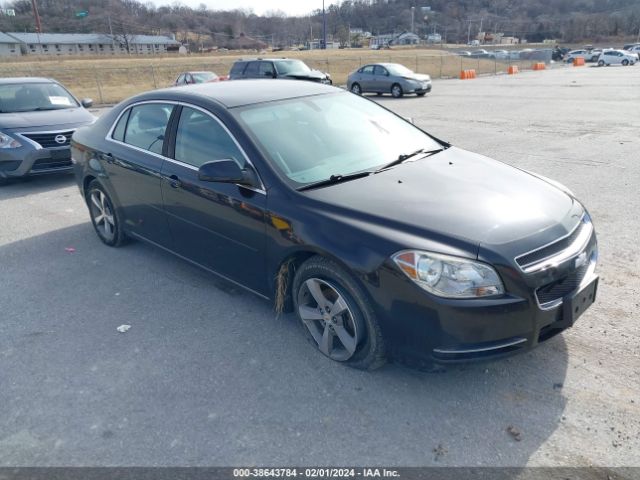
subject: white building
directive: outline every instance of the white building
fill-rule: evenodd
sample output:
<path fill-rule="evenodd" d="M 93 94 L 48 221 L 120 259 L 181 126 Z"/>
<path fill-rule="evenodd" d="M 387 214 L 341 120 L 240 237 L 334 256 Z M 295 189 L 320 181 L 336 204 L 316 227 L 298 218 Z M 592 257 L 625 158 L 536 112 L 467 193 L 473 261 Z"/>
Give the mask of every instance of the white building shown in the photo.
<path fill-rule="evenodd" d="M 0 57 L 7 57 L 20 56 L 21 52 L 19 42 L 14 38 L 1 32 L 0 33 Z"/>
<path fill-rule="evenodd" d="M 72 55 L 106 55 L 139 54 L 145 55 L 162 54 L 173 48 L 177 50 L 180 44 L 175 40 L 166 36 L 131 35 L 126 38 L 120 35 L 90 34 L 34 33 L 9 32 L 5 34 L 0 33 L 0 56 L 3 56 L 2 38 L 6 37 L 13 39 L 14 45 L 18 45 L 17 55 L 49 55 L 53 56 Z M 127 52 L 127 42 L 130 47 Z"/>
<path fill-rule="evenodd" d="M 404 32 L 399 34 L 387 34 L 379 35 L 375 36 L 370 39 L 370 46 L 373 47 L 377 46 L 382 47 L 389 45 L 416 45 L 420 43 L 420 37 L 414 33 L 408 32 Z"/>

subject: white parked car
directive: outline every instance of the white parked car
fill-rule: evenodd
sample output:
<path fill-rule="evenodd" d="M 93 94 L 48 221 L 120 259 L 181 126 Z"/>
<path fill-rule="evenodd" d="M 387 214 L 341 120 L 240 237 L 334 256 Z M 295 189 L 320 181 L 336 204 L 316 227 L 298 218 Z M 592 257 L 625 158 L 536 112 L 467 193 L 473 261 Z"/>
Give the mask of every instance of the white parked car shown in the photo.
<path fill-rule="evenodd" d="M 590 54 L 588 50 L 583 49 L 579 50 L 575 50 L 568 52 L 565 58 L 566 63 L 573 63 L 574 58 L 581 58 L 585 59 L 586 62 L 589 57 L 590 59 Z"/>
<path fill-rule="evenodd" d="M 598 66 L 621 65 L 625 66 L 629 65 L 633 65 L 638 62 L 638 54 L 624 50 L 604 50 L 600 56 L 598 60 Z"/>

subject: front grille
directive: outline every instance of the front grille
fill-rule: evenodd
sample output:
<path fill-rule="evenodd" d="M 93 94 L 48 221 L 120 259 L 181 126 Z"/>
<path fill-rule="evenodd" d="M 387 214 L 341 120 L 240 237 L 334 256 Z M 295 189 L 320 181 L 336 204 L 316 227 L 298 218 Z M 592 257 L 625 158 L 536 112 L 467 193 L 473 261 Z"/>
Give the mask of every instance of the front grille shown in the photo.
<path fill-rule="evenodd" d="M 578 288 L 585 276 L 591 264 L 587 263 L 564 277 L 541 287 L 536 290 L 536 294 L 539 304 L 542 306 L 561 300 L 565 296 Z"/>
<path fill-rule="evenodd" d="M 45 170 L 59 169 L 71 167 L 72 163 L 70 157 L 66 158 L 55 159 L 51 158 L 43 158 L 36 160 L 32 166 L 31 171 L 34 172 Z"/>
<path fill-rule="evenodd" d="M 55 148 L 60 147 L 69 146 L 71 138 L 73 131 L 61 131 L 63 132 L 39 133 L 23 133 L 22 135 L 39 144 L 44 148 Z M 62 143 L 55 141 L 56 137 L 61 135 L 65 137 L 65 141 Z"/>
<path fill-rule="evenodd" d="M 569 247 L 576 239 L 586 224 L 581 222 L 570 235 L 559 240 L 544 247 L 516 258 L 516 261 L 520 267 L 525 267 L 531 265 L 557 254 Z"/>

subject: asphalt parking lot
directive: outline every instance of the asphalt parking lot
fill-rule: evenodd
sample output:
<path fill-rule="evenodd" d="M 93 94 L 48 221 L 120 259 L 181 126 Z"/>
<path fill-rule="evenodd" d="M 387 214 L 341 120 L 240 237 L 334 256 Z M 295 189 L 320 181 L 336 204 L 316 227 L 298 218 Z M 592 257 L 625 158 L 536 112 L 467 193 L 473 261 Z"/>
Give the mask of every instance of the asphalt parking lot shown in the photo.
<path fill-rule="evenodd" d="M 274 465 L 640 466 L 640 255 L 637 242 L 640 237 L 640 66 L 624 68 L 565 68 L 507 76 L 434 82 L 434 91 L 425 98 L 383 99 L 379 102 L 456 145 L 556 179 L 571 188 L 591 211 L 599 235 L 601 280 L 597 303 L 568 331 L 531 352 L 502 361 L 449 368 L 445 373 L 427 374 L 390 364 L 375 372 L 360 372 L 331 363 L 307 344 L 292 315 L 276 318 L 271 305 L 152 247 L 137 242 L 116 250 L 100 244 L 72 176 L 37 178 L 0 188 L 0 466 L 48 465 L 225 466 Z M 126 334 L 115 331 L 123 323 L 133 326 Z M 506 430 L 519 431 L 519 441 Z"/>

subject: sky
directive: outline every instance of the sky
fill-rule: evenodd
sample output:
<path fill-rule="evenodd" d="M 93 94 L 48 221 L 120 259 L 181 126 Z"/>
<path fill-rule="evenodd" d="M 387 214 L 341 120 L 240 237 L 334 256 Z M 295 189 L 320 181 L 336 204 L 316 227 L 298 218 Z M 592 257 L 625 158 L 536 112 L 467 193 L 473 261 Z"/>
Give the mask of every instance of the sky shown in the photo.
<path fill-rule="evenodd" d="M 256 14 L 261 15 L 268 11 L 279 10 L 284 12 L 288 15 L 305 15 L 316 9 L 322 9 L 322 0 L 178 0 L 182 3 L 193 8 L 197 7 L 203 2 L 209 9 L 216 10 L 230 10 L 240 8 L 251 8 Z M 156 6 L 172 4 L 174 0 L 151 0 Z M 325 0 L 325 7 L 330 4 L 337 3 L 337 0 Z"/>

